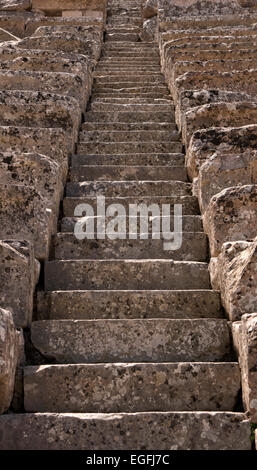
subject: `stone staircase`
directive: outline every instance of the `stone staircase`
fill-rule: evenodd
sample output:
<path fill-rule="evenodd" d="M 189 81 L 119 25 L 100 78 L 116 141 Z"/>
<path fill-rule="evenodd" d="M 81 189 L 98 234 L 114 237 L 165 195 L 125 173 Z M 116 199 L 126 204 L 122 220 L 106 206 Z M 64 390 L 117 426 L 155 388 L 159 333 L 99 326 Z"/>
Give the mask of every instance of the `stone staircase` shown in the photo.
<path fill-rule="evenodd" d="M 109 20 L 102 57 L 96 70 L 92 98 L 81 131 L 76 154 L 72 157 L 59 232 L 53 242 L 51 260 L 45 264 L 45 291 L 38 294 L 37 320 L 32 323 L 31 340 L 36 352 L 31 365 L 24 368 L 24 414 L 6 414 L 2 419 L 5 424 L 5 438 L 9 448 L 32 449 L 175 449 L 220 449 L 250 449 L 249 422 L 241 411 L 239 367 L 232 350 L 229 326 L 222 312 L 218 293 L 211 290 L 208 269 L 208 243 L 202 228 L 197 199 L 192 194 L 191 186 L 187 181 L 182 144 L 175 124 L 174 107 L 160 69 L 158 47 L 153 43 L 143 43 L 139 41 L 141 19 L 139 1 L 111 0 L 109 4 Z M 81 203 L 95 204 L 98 195 L 106 195 L 106 204 L 117 202 L 127 207 L 134 203 L 183 204 L 183 242 L 179 251 L 163 251 L 163 240 L 77 240 L 74 235 L 74 208 Z"/>

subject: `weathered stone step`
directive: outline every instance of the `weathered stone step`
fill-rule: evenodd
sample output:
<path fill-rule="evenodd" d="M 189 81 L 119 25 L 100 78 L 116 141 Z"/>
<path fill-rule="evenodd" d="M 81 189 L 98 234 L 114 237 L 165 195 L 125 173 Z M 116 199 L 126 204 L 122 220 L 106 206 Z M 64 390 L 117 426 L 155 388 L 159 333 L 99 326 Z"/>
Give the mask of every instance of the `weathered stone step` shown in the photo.
<path fill-rule="evenodd" d="M 150 153 L 145 154 L 139 153 L 135 153 L 131 154 L 107 154 L 101 155 L 97 154 L 77 155 L 73 155 L 71 160 L 72 166 L 95 165 L 112 165 L 119 166 L 123 165 L 128 166 L 128 165 L 133 166 L 160 166 L 169 167 L 184 166 L 185 160 L 185 156 L 181 153 L 158 153 L 154 154 Z"/>
<path fill-rule="evenodd" d="M 114 33 L 108 32 L 106 34 L 106 40 L 109 41 L 126 41 L 137 42 L 139 39 L 139 33 L 135 32 L 129 32 L 125 33 L 119 32 Z"/>
<path fill-rule="evenodd" d="M 95 131 L 82 130 L 79 135 L 80 143 L 89 142 L 123 142 L 132 141 L 155 142 L 165 142 L 169 141 L 172 142 L 180 140 L 180 134 L 177 130 L 169 131 L 153 130 L 155 131 L 147 130 L 133 130 L 125 131 L 117 130 L 119 131 L 93 130 Z"/>
<path fill-rule="evenodd" d="M 154 130 L 171 132 L 175 130 L 176 126 L 175 122 L 171 123 L 159 122 L 131 123 L 115 122 L 111 122 L 105 121 L 107 122 L 84 122 L 82 125 L 82 131 L 124 131 L 130 132 L 133 131 L 152 131 Z"/>
<path fill-rule="evenodd" d="M 98 65 L 97 69 L 96 67 L 96 72 L 99 73 L 99 72 L 103 72 L 103 74 L 108 73 L 112 74 L 123 73 L 127 73 L 125 72 L 132 73 L 142 73 L 140 72 L 149 73 L 156 72 L 160 73 L 160 66 L 158 65 L 140 66 L 136 67 L 131 65 L 124 66 L 126 65 L 118 66 L 102 65 Z"/>
<path fill-rule="evenodd" d="M 163 89 L 161 84 L 153 84 L 149 83 L 145 85 L 142 83 L 135 87 L 135 83 L 131 82 L 116 82 L 114 83 L 109 83 L 103 84 L 105 83 L 99 84 L 94 86 L 93 91 L 94 92 L 103 92 L 103 91 L 107 93 L 110 91 L 115 90 L 119 90 L 120 92 L 131 93 L 135 93 L 139 95 L 139 94 L 147 92 L 156 92 L 156 91 L 160 92 L 164 90 L 168 91 L 167 90 L 167 86 L 163 86 Z"/>
<path fill-rule="evenodd" d="M 181 196 L 192 195 L 192 184 L 180 181 L 131 181 L 109 181 L 69 182 L 66 186 L 66 193 L 67 197 L 99 196 L 104 195 L 112 198 L 117 196 L 121 197 L 132 196 L 174 196 L 172 195 Z"/>
<path fill-rule="evenodd" d="M 107 103 L 111 105 L 113 104 L 132 105 L 138 105 L 138 104 L 142 105 L 149 104 L 156 105 L 165 104 L 170 105 L 172 102 L 170 98 L 169 100 L 169 95 L 165 96 L 162 96 L 158 98 L 149 97 L 147 98 L 140 96 L 135 96 L 131 95 L 130 97 L 125 97 L 117 95 L 115 96 L 111 95 L 111 96 L 106 95 L 108 96 L 103 96 L 97 97 L 93 96 L 92 99 L 91 104 L 98 103 Z"/>
<path fill-rule="evenodd" d="M 147 57 L 153 58 L 155 57 L 159 58 L 159 52 L 145 49 L 136 51 L 122 50 L 117 50 L 111 49 L 113 50 L 106 50 L 108 51 L 103 50 L 103 57 L 114 57 L 112 58 L 119 57 L 124 57 L 124 58 L 128 57 L 132 58 L 136 57 L 141 58 L 142 56 Z"/>
<path fill-rule="evenodd" d="M 132 46 L 130 42 L 127 43 L 123 41 L 119 43 L 104 42 L 102 50 L 127 50 L 129 51 L 146 50 L 159 52 L 159 47 L 154 44 L 151 41 L 150 43 L 144 42 L 140 42 L 132 44 Z"/>
<path fill-rule="evenodd" d="M 240 371 L 237 363 L 197 363 L 183 362 L 181 363 L 171 363 L 99 364 L 59 365 L 49 365 L 29 367 L 24 367 L 24 406 L 26 412 L 55 412 L 104 413 L 164 411 L 234 411 L 240 387 Z M 212 400 L 214 395 L 217 400 Z"/>
<path fill-rule="evenodd" d="M 160 65 L 160 58 L 156 56 L 157 57 L 126 57 L 128 58 L 121 57 L 103 56 L 99 62 L 98 64 L 101 65 L 119 66 L 120 65 L 132 65 L 134 66 L 138 64 L 141 65 Z"/>
<path fill-rule="evenodd" d="M 94 78 L 99 79 L 104 79 L 107 77 L 111 79 L 111 78 L 116 80 L 117 77 L 120 77 L 121 79 L 126 78 L 130 78 L 134 79 L 134 77 L 138 77 L 142 78 L 143 77 L 146 79 L 150 77 L 153 77 L 163 79 L 163 75 L 158 71 L 157 70 L 151 71 L 152 70 L 147 71 L 143 71 L 117 70 L 116 72 L 111 70 L 102 70 L 98 71 L 98 70 L 93 73 Z"/>
<path fill-rule="evenodd" d="M 183 233 L 188 232 L 203 232 L 201 217 L 193 215 L 189 216 L 185 214 L 182 218 L 182 227 Z M 74 232 L 74 227 L 76 222 L 81 219 L 77 217 L 64 217 L 61 222 L 61 232 Z M 153 223 L 149 223 L 149 218 L 141 216 L 143 220 L 148 223 L 148 229 L 150 235 L 153 231 L 152 227 Z M 169 221 L 171 229 L 172 231 L 174 228 L 174 221 L 175 217 L 173 215 Z M 133 221 L 134 217 L 126 217 L 126 226 L 128 230 L 129 224 L 129 220 Z M 137 216 L 137 229 L 139 234 L 140 226 L 140 220 Z M 93 216 L 93 221 L 95 227 L 97 222 L 97 216 Z M 114 218 L 110 216 L 110 218 L 106 217 L 106 221 L 108 222 Z"/>
<path fill-rule="evenodd" d="M 77 166 L 70 169 L 69 177 L 70 181 L 112 181 L 133 181 L 139 180 L 152 181 L 168 180 L 187 181 L 187 175 L 186 168 L 180 165 L 176 167 L 156 166 L 149 167 L 145 166 L 135 166 L 113 165 L 94 165 L 88 166 Z"/>
<path fill-rule="evenodd" d="M 109 113 L 111 112 L 96 112 L 90 111 L 86 113 L 85 117 L 85 121 L 94 122 L 120 122 L 124 123 L 151 122 L 158 122 L 175 123 L 174 111 L 172 109 L 168 112 L 160 112 L 156 111 L 154 114 L 150 111 L 130 111 L 128 110 L 124 112 L 120 111 Z"/>
<path fill-rule="evenodd" d="M 182 208 L 183 214 L 188 215 L 198 215 L 199 213 L 198 199 L 194 196 L 153 196 L 149 197 L 141 196 L 134 197 L 136 196 L 123 197 L 117 196 L 113 198 L 106 197 L 106 205 L 108 206 L 112 204 L 122 204 L 126 211 L 128 211 L 131 204 L 146 204 L 149 208 L 149 205 L 154 204 L 162 205 L 163 204 L 170 204 L 171 208 L 171 214 L 173 214 L 174 204 L 182 204 Z M 97 200 L 96 196 L 91 197 L 85 196 L 80 198 L 78 197 L 69 197 L 64 198 L 63 203 L 63 209 L 65 217 L 73 217 L 75 208 L 81 204 L 90 204 L 96 214 L 97 204 Z"/>
<path fill-rule="evenodd" d="M 52 250 L 52 258 L 57 260 L 96 259 L 170 259 L 188 261 L 198 261 L 202 262 L 206 261 L 208 253 L 208 246 L 206 233 L 187 232 L 182 234 L 182 246 L 178 249 L 174 251 L 168 250 L 164 250 L 163 239 L 157 240 L 153 240 L 150 233 L 148 240 L 140 240 L 138 235 L 138 240 L 108 240 L 98 240 L 96 233 L 93 240 L 78 240 L 74 233 L 58 233 L 54 240 Z"/>
<path fill-rule="evenodd" d="M 113 143 L 106 142 L 84 143 L 83 142 L 78 144 L 77 150 L 79 154 L 93 154 L 91 153 L 100 154 L 112 154 L 129 153 L 133 152 L 138 153 L 166 153 L 182 153 L 182 142 L 137 142 L 131 141 L 133 142 L 111 142 Z"/>
<path fill-rule="evenodd" d="M 140 100 L 150 99 L 151 104 L 155 99 L 165 99 L 171 96 L 168 90 L 160 92 L 140 93 L 141 92 L 135 93 L 128 93 L 124 91 L 122 92 L 119 90 L 111 90 L 107 91 L 98 91 L 100 92 L 95 91 L 93 94 L 92 101 L 93 101 L 98 98 L 102 98 L 104 102 L 105 101 L 109 101 L 116 100 L 117 97 L 121 99 L 126 99 L 124 98 L 130 99 L 134 98 L 135 99 L 142 99 Z"/>
<path fill-rule="evenodd" d="M 45 288 L 47 291 L 52 290 L 57 290 L 120 289 L 140 289 L 175 290 L 187 288 L 188 289 L 209 289 L 210 285 L 208 269 L 208 263 L 190 262 L 183 262 L 168 260 L 146 260 L 140 261 L 128 260 L 124 261 L 120 260 L 76 260 L 74 261 L 54 261 L 46 263 L 45 268 Z"/>
<path fill-rule="evenodd" d="M 37 313 L 37 319 L 59 320 L 64 319 L 110 319 L 171 318 L 175 319 L 212 318 L 222 318 L 223 314 L 220 303 L 220 296 L 218 292 L 207 290 L 155 291 L 119 291 L 97 290 L 83 291 L 72 291 L 38 292 Z"/>
<path fill-rule="evenodd" d="M 150 412 L 148 413 L 95 414 L 81 414 L 69 413 L 65 414 L 47 413 L 8 414 L 0 417 L 0 449 L 7 450 L 109 450 L 189 450 L 251 450 L 250 431 L 250 422 L 243 413 L 223 412 Z M 208 429 L 208 435 L 212 437 L 208 439 L 202 429 Z"/>
<path fill-rule="evenodd" d="M 115 94 L 121 97 L 125 96 L 134 97 L 140 97 L 147 93 L 152 95 L 154 92 L 154 94 L 158 93 L 165 94 L 165 95 L 169 94 L 168 90 L 166 86 L 152 86 L 126 87 L 121 86 L 120 88 L 111 88 L 107 87 L 95 87 L 93 90 L 93 96 L 95 96 L 100 93 L 105 95 L 106 96 L 111 95 L 115 95 Z"/>
<path fill-rule="evenodd" d="M 123 75 L 118 76 L 114 75 L 115 76 L 108 75 L 100 77 L 95 77 L 95 86 L 99 87 L 101 85 L 108 85 L 108 87 L 117 86 L 121 84 L 129 84 L 126 86 L 135 86 L 135 83 L 144 85 L 150 83 L 151 85 L 155 84 L 157 85 L 166 83 L 162 74 L 144 74 L 142 75 L 133 75 L 129 76 Z"/>
<path fill-rule="evenodd" d="M 159 319 L 136 319 L 132 320 L 57 320 L 33 322 L 31 328 L 31 340 L 36 349 L 47 358 L 53 359 L 59 363 L 64 364 L 123 362 L 218 362 L 230 359 L 231 354 L 229 330 L 227 320 L 219 319 L 191 319 L 181 320 Z"/>

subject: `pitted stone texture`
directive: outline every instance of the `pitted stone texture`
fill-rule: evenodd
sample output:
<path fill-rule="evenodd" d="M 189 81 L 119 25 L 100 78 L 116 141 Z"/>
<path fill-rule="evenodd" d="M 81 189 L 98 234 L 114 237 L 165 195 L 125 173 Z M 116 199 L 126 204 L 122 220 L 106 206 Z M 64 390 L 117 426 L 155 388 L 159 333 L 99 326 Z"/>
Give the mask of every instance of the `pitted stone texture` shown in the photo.
<path fill-rule="evenodd" d="M 212 103 L 190 109 L 186 111 L 182 119 L 182 140 L 186 147 L 188 147 L 191 138 L 194 132 L 200 129 L 223 126 L 224 127 L 236 127 L 250 125 L 253 123 L 257 122 L 257 103 L 248 102 L 230 103 L 219 102 L 217 103 Z"/>
<path fill-rule="evenodd" d="M 202 213 L 205 212 L 212 197 L 224 189 L 229 187 L 246 185 L 255 183 L 257 180 L 257 151 L 246 151 L 240 154 L 235 153 L 231 154 L 227 154 L 219 151 L 211 154 L 202 165 L 199 171 L 199 175 L 197 183 L 197 190 L 200 208 Z"/>
<path fill-rule="evenodd" d="M 53 33 L 45 36 L 37 35 L 32 36 L 23 39 L 17 42 L 17 47 L 21 49 L 36 49 L 55 50 L 53 51 L 59 50 L 68 53 L 75 53 L 82 54 L 86 56 L 93 61 L 95 61 L 99 58 L 100 52 L 100 41 L 86 40 L 81 36 L 75 33 L 64 31 L 66 32 Z"/>
<path fill-rule="evenodd" d="M 37 303 L 38 315 L 38 319 L 43 320 L 47 318 L 51 320 L 58 319 L 111 319 L 166 318 L 182 319 L 193 318 L 219 318 L 223 316 L 221 311 L 220 302 L 220 298 L 218 292 L 207 290 L 189 291 L 119 291 L 72 291 L 38 292 Z"/>
<path fill-rule="evenodd" d="M 84 38 L 84 40 L 88 41 L 92 40 L 100 43 L 102 38 L 102 34 L 101 30 L 93 26 L 58 24 L 53 25 L 41 26 L 34 32 L 36 33 L 33 35 L 37 37 L 40 36 L 44 37 L 47 36 L 51 37 L 53 35 L 60 33 L 65 34 L 70 33 L 74 34 L 78 37 Z M 256 33 L 257 35 L 257 30 Z"/>
<path fill-rule="evenodd" d="M 7 310 L 0 308 L 0 414 L 8 410 L 12 399 L 14 387 L 16 365 L 18 360 L 18 333 L 14 324 L 12 314 Z"/>
<path fill-rule="evenodd" d="M 57 17 L 41 16 L 40 18 L 36 18 L 32 19 L 28 18 L 26 22 L 26 32 L 28 36 L 33 34 L 40 26 L 88 26 L 86 27 L 93 26 L 97 30 L 103 31 L 104 27 L 104 23 L 101 19 L 97 18 L 90 18 L 85 16 L 77 17 Z"/>
<path fill-rule="evenodd" d="M 245 93 L 239 92 L 227 91 L 216 89 L 210 90 L 202 90 L 196 91 L 190 90 L 186 90 L 180 93 L 178 103 L 176 109 L 176 122 L 180 130 L 181 129 L 185 111 L 186 112 L 192 108 L 203 106 L 209 104 L 222 102 L 225 103 L 232 103 L 237 105 L 237 103 L 242 101 L 249 102 L 253 101 L 251 96 Z"/>
<path fill-rule="evenodd" d="M 182 361 L 205 362 L 211 361 L 218 362 L 229 359 L 231 355 L 229 333 L 227 321 L 220 319 L 180 320 L 158 319 L 140 319 L 130 320 L 63 320 L 39 321 L 32 323 L 31 332 L 32 343 L 44 356 L 64 364 L 80 363 L 117 362 L 175 362 Z"/>
<path fill-rule="evenodd" d="M 199 261 L 203 262 L 207 260 L 208 252 L 208 244 L 206 235 L 203 233 L 188 232 L 183 234 L 182 246 L 178 249 L 174 251 L 170 250 L 167 251 L 163 249 L 164 240 L 162 236 L 160 240 L 153 240 L 150 233 L 149 240 L 97 240 L 97 235 L 92 234 L 95 239 L 91 240 L 78 240 L 73 233 L 58 233 L 54 240 L 53 251 L 55 259 L 68 259 L 66 260 L 76 259 L 149 259 L 149 252 L 152 259 L 170 259 L 188 261 Z"/>
<path fill-rule="evenodd" d="M 242 8 L 238 4 L 236 0 L 203 0 L 199 1 L 195 0 L 159 0 L 159 10 L 160 20 L 166 21 L 170 17 L 179 17 L 183 16 L 194 17 L 194 16 L 198 17 L 202 15 L 222 15 L 233 14 L 242 12 Z"/>
<path fill-rule="evenodd" d="M 80 76 L 68 73 L 48 72 L 38 72 L 22 70 L 16 71 L 0 71 L 0 90 L 23 90 L 52 93 L 55 93 L 60 95 L 69 96 L 76 98 L 82 107 L 85 103 L 87 91 L 84 87 L 84 82 Z"/>
<path fill-rule="evenodd" d="M 47 208 L 46 202 L 36 189 L 20 184 L 0 184 L 0 239 L 24 239 L 34 243 L 35 257 L 42 260 L 48 258 L 51 235 L 53 232 L 53 215 L 51 210 Z"/>
<path fill-rule="evenodd" d="M 21 184 L 29 187 L 37 191 L 38 194 L 45 200 L 46 210 L 51 210 L 54 218 L 53 229 L 55 233 L 56 229 L 54 229 L 57 222 L 60 201 L 63 189 L 62 180 L 62 173 L 59 165 L 48 157 L 40 154 L 24 153 L 0 153 L 0 176 L 1 184 L 9 185 L 16 184 Z"/>
<path fill-rule="evenodd" d="M 115 181 L 96 181 L 94 182 L 71 182 L 66 184 L 66 193 L 67 197 L 99 196 L 103 195 L 107 197 L 129 197 L 132 193 L 135 197 L 140 196 L 170 196 L 174 195 L 179 196 L 184 196 L 191 195 L 191 185 L 192 184 L 178 181 L 123 181 L 119 182 Z"/>
<path fill-rule="evenodd" d="M 247 314 L 242 316 L 239 338 L 239 360 L 242 377 L 242 389 L 244 408 L 249 412 L 251 421 L 255 423 L 257 422 L 257 373 L 256 369 L 257 357 L 257 313 Z"/>
<path fill-rule="evenodd" d="M 249 313 L 254 313 L 257 309 L 256 282 L 257 268 L 257 239 L 253 242 L 241 241 L 224 244 L 218 259 L 218 285 L 220 289 L 222 302 L 230 320 L 235 321 L 240 320 L 242 315 L 247 311 Z"/>
<path fill-rule="evenodd" d="M 249 69 L 249 70 L 230 72 L 188 72 L 175 80 L 174 94 L 174 98 L 177 103 L 179 91 L 188 89 L 197 90 L 203 88 L 203 83 L 206 88 L 210 88 L 214 87 L 223 90 L 244 92 L 250 95 L 256 100 L 257 86 L 257 69 Z"/>
<path fill-rule="evenodd" d="M 32 244 L 26 241 L 19 241 L 9 240 L 0 242 L 1 276 L 1 283 L 0 287 L 1 299 L 1 303 L 2 307 L 12 312 L 14 322 L 16 327 L 26 328 L 32 321 L 33 303 L 33 297 L 34 289 L 38 279 L 40 267 L 34 258 L 34 252 Z"/>
<path fill-rule="evenodd" d="M 205 230 L 209 237 L 210 251 L 212 256 L 218 256 L 224 242 L 250 239 L 255 237 L 257 232 L 256 222 L 257 206 L 257 185 L 247 185 L 228 188 L 213 196 L 206 211 L 203 216 L 203 223 Z"/>
<path fill-rule="evenodd" d="M 101 413 L 126 412 L 169 411 L 212 411 L 233 410 L 237 400 L 237 395 L 240 388 L 240 371 L 237 363 L 168 363 L 164 364 L 156 363 L 144 364 L 138 363 L 126 364 L 106 363 L 108 364 L 74 365 L 58 365 L 25 367 L 24 374 L 25 408 L 26 412 L 72 412 Z"/>
<path fill-rule="evenodd" d="M 0 91 L 0 110 L 2 111 L 0 119 L 0 124 L 4 126 L 10 126 L 15 125 L 32 127 L 61 128 L 65 129 L 67 136 L 67 140 L 70 150 L 74 148 L 78 133 L 81 117 L 81 113 L 79 104 L 77 100 L 71 97 L 58 95 L 51 93 L 42 92 L 20 91 L 13 90 L 11 91 Z"/>
<path fill-rule="evenodd" d="M 102 16 L 105 16 L 107 4 L 107 0 L 48 0 L 32 0 L 32 8 L 38 10 L 36 9 L 42 10 L 49 14 L 49 13 L 58 11 L 62 12 L 63 11 L 79 11 L 81 10 L 87 12 L 101 12 Z M 88 14 L 90 18 L 90 14 L 88 13 Z"/>
<path fill-rule="evenodd" d="M 106 207 L 112 204 L 122 204 L 126 211 L 126 213 L 129 213 L 130 205 L 133 204 L 146 204 L 147 208 L 153 204 L 160 204 L 158 205 L 166 204 L 170 204 L 170 214 L 173 215 L 174 213 L 174 204 L 181 204 L 183 214 L 192 215 L 199 215 L 199 207 L 197 198 L 193 196 L 152 196 L 150 197 L 144 196 L 139 197 L 129 196 L 126 197 L 116 197 L 112 198 L 106 197 Z M 96 214 L 97 208 L 97 197 L 95 196 L 89 197 L 85 196 L 80 198 L 71 197 L 63 199 L 63 213 L 65 217 L 73 217 L 75 209 L 78 205 L 83 204 L 90 204 Z"/>
<path fill-rule="evenodd" d="M 183 262 L 168 260 L 124 260 L 95 260 L 91 261 L 77 260 L 73 261 L 54 261 L 46 264 L 45 275 L 45 286 L 46 290 L 56 290 L 113 289 L 153 289 L 174 290 L 183 289 L 186 285 L 188 289 L 209 289 L 209 277 L 206 263 L 192 262 Z"/>
<path fill-rule="evenodd" d="M 69 149 L 66 134 L 63 129 L 21 127 L 9 126 L 0 126 L 0 130 L 1 148 L 3 152 L 14 153 L 18 152 L 31 153 L 31 152 L 46 155 L 59 164 L 63 170 L 64 178 L 67 174 L 68 164 L 68 155 Z"/>
<path fill-rule="evenodd" d="M 20 11 L 29 10 L 31 7 L 31 0 L 1 0 L 0 3 L 0 11 Z"/>
<path fill-rule="evenodd" d="M 221 151 L 225 154 L 231 154 L 235 153 L 240 154 L 246 151 L 256 150 L 257 146 L 257 125 L 249 125 L 249 126 L 230 128 L 212 128 L 205 130 L 196 131 L 193 136 L 188 149 L 186 157 L 186 165 L 190 179 L 197 177 L 200 166 L 205 162 L 208 155 L 217 151 Z"/>
<path fill-rule="evenodd" d="M 240 413 L 222 412 L 193 412 L 153 413 L 113 414 L 53 414 L 45 413 L 8 415 L 0 417 L 0 450 L 116 450 L 176 450 L 251 450 L 250 433 L 250 424 L 245 415 Z"/>

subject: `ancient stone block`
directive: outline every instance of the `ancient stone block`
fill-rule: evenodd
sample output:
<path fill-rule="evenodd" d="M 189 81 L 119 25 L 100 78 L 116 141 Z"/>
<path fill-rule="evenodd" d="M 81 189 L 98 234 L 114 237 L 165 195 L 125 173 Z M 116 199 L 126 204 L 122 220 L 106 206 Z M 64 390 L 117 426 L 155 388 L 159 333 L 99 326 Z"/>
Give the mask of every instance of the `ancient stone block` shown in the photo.
<path fill-rule="evenodd" d="M 210 252 L 212 256 L 216 256 L 220 253 L 223 243 L 229 241 L 244 240 L 254 238 L 257 232 L 256 218 L 257 210 L 257 185 L 247 185 L 228 188 L 213 196 L 203 216 L 203 222 L 204 228 L 209 237 Z"/>
<path fill-rule="evenodd" d="M 157 15 L 158 11 L 158 0 L 144 0 L 142 7 L 142 12 L 143 18 L 152 18 L 152 17 Z"/>
<path fill-rule="evenodd" d="M 245 410 L 249 412 L 251 421 L 255 423 L 257 422 L 257 372 L 256 368 L 257 358 L 257 316 L 256 312 L 251 314 L 245 314 L 242 316 L 239 334 L 238 337 L 239 359 L 242 381 L 242 397 Z"/>
<path fill-rule="evenodd" d="M 14 386 L 15 374 L 16 366 L 18 358 L 18 337 L 16 328 L 15 328 L 11 312 L 0 308 L 0 413 L 7 411 L 10 405 L 12 399 Z"/>
<path fill-rule="evenodd" d="M 143 22 L 143 31 L 141 35 L 141 39 L 144 41 L 150 42 L 156 40 L 157 38 L 157 28 L 158 24 L 157 17 L 153 17 L 153 18 L 148 19 Z"/>
<path fill-rule="evenodd" d="M 104 27 L 104 23 L 101 19 L 93 18 L 89 18 L 88 16 L 74 17 L 55 17 L 43 16 L 40 18 L 28 18 L 26 22 L 26 31 L 27 35 L 32 35 L 36 31 L 38 27 L 43 26 L 55 26 L 57 25 L 70 26 L 74 25 L 79 26 L 92 26 L 96 29 L 103 31 Z"/>
<path fill-rule="evenodd" d="M 26 127 L 53 128 L 63 128 L 66 132 L 68 145 L 71 150 L 73 149 L 77 140 L 79 126 L 81 121 L 81 113 L 80 106 L 77 100 L 71 97 L 58 95 L 53 93 L 24 91 L 15 90 L 7 91 L 0 91 L 0 125 L 6 126 L 17 125 Z"/>
<path fill-rule="evenodd" d="M 198 176 L 200 166 L 205 162 L 209 155 L 217 151 L 221 151 L 225 154 L 232 154 L 234 153 L 239 154 L 249 150 L 256 150 L 257 146 L 257 125 L 249 125 L 249 126 L 226 128 L 222 127 L 196 131 L 193 136 L 189 145 L 186 156 L 186 163 L 187 169 L 190 179 L 192 179 Z"/>
<path fill-rule="evenodd" d="M 0 153 L 0 176 L 1 184 L 9 185 L 16 184 L 22 184 L 35 189 L 40 196 L 45 200 L 45 206 L 46 210 L 50 209 L 53 215 L 53 233 L 55 232 L 59 209 L 60 198 L 61 198 L 63 189 L 62 182 L 62 173 L 59 164 L 50 159 L 49 157 L 35 153 L 13 153 Z"/>
<path fill-rule="evenodd" d="M 22 153 L 37 153 L 46 155 L 59 164 L 63 171 L 64 178 L 66 178 L 68 166 L 68 155 L 70 150 L 68 146 L 67 137 L 65 131 L 59 128 L 54 129 L 50 128 L 36 128 L 26 127 L 4 126 L 0 126 L 0 132 L 1 148 L 3 152 L 13 153 L 17 152 Z"/>
<path fill-rule="evenodd" d="M 38 9 L 42 10 L 46 12 L 68 10 L 90 10 L 95 11 L 93 10 L 105 11 L 107 3 L 107 0 L 32 0 L 32 9 Z"/>
<path fill-rule="evenodd" d="M 226 127 L 236 127 L 248 125 L 257 122 L 257 103 L 245 102 L 230 103 L 218 102 L 216 103 L 206 104 L 202 106 L 195 107 L 186 111 L 181 119 L 182 136 L 183 142 L 187 148 L 194 132 L 199 129 L 209 128 L 214 126 L 217 127 L 221 126 Z"/>
<path fill-rule="evenodd" d="M 76 98 L 81 105 L 81 109 L 85 106 L 86 98 L 86 92 L 85 85 L 81 77 L 77 75 L 68 73 L 39 72 L 25 71 L 0 71 L 0 90 L 23 90 L 47 92 L 54 93 L 66 96 L 70 96 Z"/>
<path fill-rule="evenodd" d="M 53 232 L 53 214 L 51 209 L 47 208 L 46 200 L 33 188 L 26 185 L 16 184 L 9 185 L 0 184 L 0 239 L 6 239 L 10 238 L 15 240 L 24 239 L 33 242 L 35 251 L 35 257 L 41 260 L 47 259 L 49 250 L 51 235 Z"/>
<path fill-rule="evenodd" d="M 0 261 L 1 283 L 0 287 L 1 299 L 1 305 L 12 313 L 14 322 L 17 327 L 26 327 L 32 322 L 33 300 L 33 292 L 39 276 L 39 265 L 35 259 L 33 246 L 30 242 L 17 240 L 0 241 Z"/>
<path fill-rule="evenodd" d="M 230 320 L 235 321 L 240 320 L 242 315 L 247 311 L 251 313 L 255 312 L 257 308 L 256 282 L 257 268 L 257 240 L 250 242 L 245 241 L 229 242 L 224 244 L 218 259 L 218 283 L 221 294 L 222 303 Z"/>
<path fill-rule="evenodd" d="M 235 153 L 231 154 L 224 153 L 220 150 L 210 154 L 205 163 L 200 167 L 197 185 L 197 193 L 200 206 L 202 213 L 205 212 L 212 197 L 224 189 L 234 186 L 238 186 L 252 184 L 257 181 L 257 151 L 246 151 L 240 154 Z"/>
<path fill-rule="evenodd" d="M 8 31 L 13 34 L 19 38 L 26 36 L 25 26 L 29 18 L 32 22 L 37 19 L 42 18 L 42 14 L 29 12 L 25 11 L 0 11 L 0 27 Z"/>

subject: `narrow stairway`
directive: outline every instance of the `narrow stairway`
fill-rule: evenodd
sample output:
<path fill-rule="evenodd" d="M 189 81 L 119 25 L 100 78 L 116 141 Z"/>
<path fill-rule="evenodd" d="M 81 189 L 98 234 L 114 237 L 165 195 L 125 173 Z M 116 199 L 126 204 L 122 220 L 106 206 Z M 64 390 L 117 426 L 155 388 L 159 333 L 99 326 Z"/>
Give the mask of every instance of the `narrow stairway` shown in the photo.
<path fill-rule="evenodd" d="M 43 363 L 26 367 L 24 371 L 25 414 L 13 415 L 8 424 L 8 433 L 19 427 L 20 431 L 18 443 L 20 448 L 55 449 L 249 449 L 249 424 L 241 410 L 239 368 L 232 350 L 228 324 L 221 311 L 219 294 L 211 290 L 208 269 L 208 243 L 203 230 L 197 201 L 187 180 L 182 145 L 175 123 L 174 106 L 160 70 L 158 46 L 153 43 L 141 43 L 139 37 L 141 21 L 139 1 L 110 0 L 109 20 L 102 57 L 96 70 L 93 94 L 81 131 L 76 154 L 72 158 L 59 233 L 54 240 L 52 258 L 45 266 L 45 292 L 39 293 L 37 320 L 32 324 L 31 341 L 44 358 Z M 81 202 L 96 207 L 96 196 L 106 196 L 106 205 L 119 202 L 127 209 L 129 204 L 181 204 L 183 208 L 183 243 L 178 251 L 164 251 L 162 240 L 150 238 L 146 240 L 134 239 L 112 240 L 107 239 L 79 240 L 74 236 L 74 210 Z"/>

